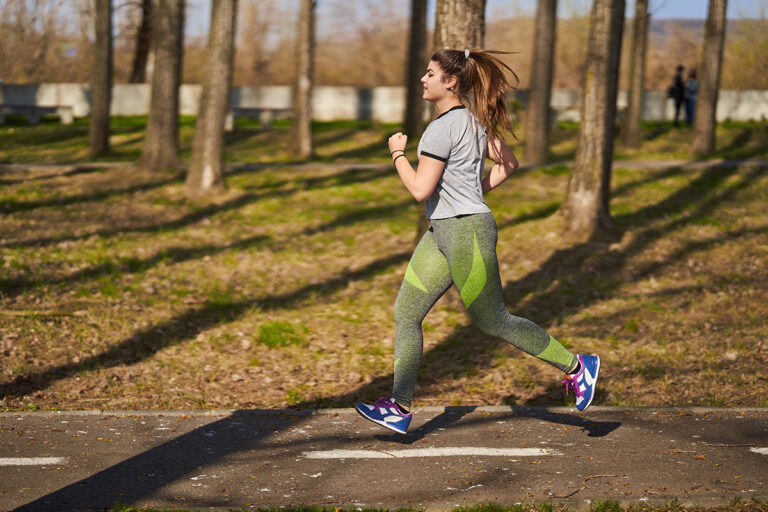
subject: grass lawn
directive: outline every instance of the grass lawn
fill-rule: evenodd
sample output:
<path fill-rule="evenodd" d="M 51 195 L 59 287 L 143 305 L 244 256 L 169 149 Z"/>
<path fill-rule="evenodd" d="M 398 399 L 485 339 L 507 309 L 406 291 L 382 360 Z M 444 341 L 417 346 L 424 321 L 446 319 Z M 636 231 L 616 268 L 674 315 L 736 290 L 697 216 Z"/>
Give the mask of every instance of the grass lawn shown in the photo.
<path fill-rule="evenodd" d="M 297 167 L 286 154 L 289 125 L 281 121 L 269 132 L 244 119 L 228 137 L 227 162 L 262 165 L 232 168 L 225 178 L 230 189 L 217 198 L 193 201 L 184 197 L 182 173 L 149 173 L 132 166 L 140 154 L 145 119 L 114 119 L 111 161 L 126 162 L 118 167 L 6 167 L 0 175 L 0 410 L 46 409 L 178 409 L 348 406 L 359 398 L 371 399 L 390 391 L 394 327 L 391 310 L 412 248 L 418 209 L 390 166 L 362 165 L 389 162 L 385 141 L 396 126 L 347 122 L 315 124 L 318 159 Z M 499 226 L 498 252 L 506 302 L 511 312 L 537 322 L 574 351 L 600 353 L 603 363 L 596 405 L 640 405 L 768 406 L 768 285 L 768 217 L 768 168 L 759 166 L 618 168 L 613 175 L 612 211 L 617 231 L 585 242 L 565 241 L 557 211 L 571 170 L 564 164 L 517 174 L 487 198 Z M 501 404 L 566 405 L 558 371 L 473 328 L 456 292 L 450 291 L 425 319 L 425 350 L 415 405 Z M 86 162 L 87 124 L 81 120 L 68 128 L 49 121 L 33 128 L 18 124 L 0 127 L 0 163 Z M 765 157 L 768 137 L 762 124 L 732 123 L 718 127 L 719 158 Z M 642 150 L 628 153 L 617 146 L 617 158 L 687 159 L 687 130 L 649 123 Z M 555 132 L 553 150 L 560 159 L 574 155 L 576 127 L 562 124 Z M 182 154 L 188 158 L 194 120 L 182 120 Z"/>

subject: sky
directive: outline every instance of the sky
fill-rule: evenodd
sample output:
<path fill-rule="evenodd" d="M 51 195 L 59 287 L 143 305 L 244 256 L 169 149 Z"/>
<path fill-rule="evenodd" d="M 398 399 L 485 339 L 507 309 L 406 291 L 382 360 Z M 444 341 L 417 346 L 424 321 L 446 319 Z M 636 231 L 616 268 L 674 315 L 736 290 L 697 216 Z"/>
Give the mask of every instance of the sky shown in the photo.
<path fill-rule="evenodd" d="M 705 19 L 707 14 L 708 0 L 649 0 L 649 9 L 654 19 L 682 18 Z M 486 18 L 489 20 L 496 16 L 534 15 L 537 0 L 487 0 Z M 210 0 L 188 0 L 188 11 L 187 34 L 197 36 L 207 34 L 210 11 Z M 729 0 L 727 14 L 728 19 L 755 18 L 768 15 L 768 0 Z M 568 17 L 575 13 L 583 14 L 589 11 L 593 0 L 558 0 L 558 16 Z M 405 16 L 409 12 L 410 0 L 399 0 L 394 3 Z M 428 18 L 433 24 L 435 0 L 428 0 Z M 627 0 L 626 15 L 632 18 L 634 11 L 634 0 Z M 330 4 L 325 0 L 318 0 L 318 17 L 322 16 L 324 6 Z M 293 3 L 298 7 L 298 0 L 283 0 L 286 5 Z M 348 0 L 347 4 L 353 9 L 356 0 Z"/>

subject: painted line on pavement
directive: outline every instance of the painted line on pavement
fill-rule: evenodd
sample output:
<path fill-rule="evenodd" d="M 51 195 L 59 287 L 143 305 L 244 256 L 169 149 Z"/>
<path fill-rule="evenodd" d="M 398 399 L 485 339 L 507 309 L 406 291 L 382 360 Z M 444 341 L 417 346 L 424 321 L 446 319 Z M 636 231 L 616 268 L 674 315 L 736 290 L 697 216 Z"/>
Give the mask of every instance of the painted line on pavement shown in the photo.
<path fill-rule="evenodd" d="M 39 466 L 61 464 L 65 463 L 68 459 L 57 457 L 19 457 L 15 458 L 0 458 L 0 466 Z"/>
<path fill-rule="evenodd" d="M 750 450 L 756 453 L 764 455 L 768 455 L 768 448 L 765 447 L 761 448 L 757 448 L 754 447 L 750 448 Z"/>
<path fill-rule="evenodd" d="M 560 451 L 534 448 L 526 448 L 504 449 L 476 447 L 443 447 L 437 448 L 405 449 L 384 451 L 370 450 L 335 450 L 303 452 L 304 457 L 312 459 L 361 459 L 384 458 L 409 458 L 455 456 L 488 456 L 521 457 L 539 456 L 560 455 Z"/>

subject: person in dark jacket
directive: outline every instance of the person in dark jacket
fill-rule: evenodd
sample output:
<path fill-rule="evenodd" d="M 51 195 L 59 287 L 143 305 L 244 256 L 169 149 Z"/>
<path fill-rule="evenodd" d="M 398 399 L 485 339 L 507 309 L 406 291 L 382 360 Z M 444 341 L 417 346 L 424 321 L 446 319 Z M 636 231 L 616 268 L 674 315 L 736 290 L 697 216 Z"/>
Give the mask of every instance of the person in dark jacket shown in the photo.
<path fill-rule="evenodd" d="M 684 74 L 684 67 L 681 65 L 677 65 L 673 84 L 670 88 L 670 96 L 674 101 L 675 109 L 674 122 L 674 126 L 678 126 L 679 122 L 680 111 L 685 99 Z"/>

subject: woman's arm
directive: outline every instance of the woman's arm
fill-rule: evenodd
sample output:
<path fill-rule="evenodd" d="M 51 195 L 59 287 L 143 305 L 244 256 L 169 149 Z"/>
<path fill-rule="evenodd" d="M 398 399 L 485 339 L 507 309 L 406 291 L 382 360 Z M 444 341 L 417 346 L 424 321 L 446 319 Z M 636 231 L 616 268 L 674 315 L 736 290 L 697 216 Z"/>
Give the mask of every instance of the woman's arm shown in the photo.
<path fill-rule="evenodd" d="M 396 170 L 404 184 L 413 197 L 419 202 L 423 201 L 430 197 L 440 179 L 445 165 L 442 161 L 426 156 L 422 156 L 419 160 L 418 167 L 415 171 L 406 158 L 399 158 L 395 163 Z"/>
<path fill-rule="evenodd" d="M 401 156 L 405 155 L 404 149 L 408 138 L 400 132 L 389 138 L 389 147 L 394 160 L 395 167 L 402 181 L 407 189 L 416 200 L 420 202 L 426 200 L 433 192 L 442 174 L 445 165 L 442 161 L 426 156 L 422 156 L 419 160 L 418 168 L 414 170 L 407 158 Z"/>
<path fill-rule="evenodd" d="M 519 168 L 519 163 L 512 151 L 500 138 L 490 135 L 488 138 L 487 155 L 494 163 L 490 171 L 482 180 L 482 193 L 486 194 L 506 180 L 509 176 Z"/>

